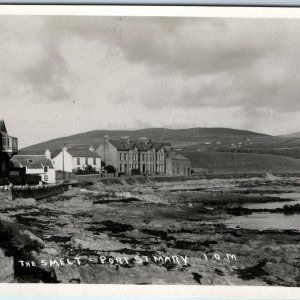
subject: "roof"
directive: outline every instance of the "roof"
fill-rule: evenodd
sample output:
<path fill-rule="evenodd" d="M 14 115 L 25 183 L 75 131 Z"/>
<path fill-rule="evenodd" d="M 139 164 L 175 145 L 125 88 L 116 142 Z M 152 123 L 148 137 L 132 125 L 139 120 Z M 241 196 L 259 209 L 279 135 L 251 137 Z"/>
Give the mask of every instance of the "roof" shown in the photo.
<path fill-rule="evenodd" d="M 67 148 L 67 151 L 71 156 L 76 157 L 83 157 L 94 158 L 98 158 L 100 157 L 97 153 L 90 151 L 87 149 L 73 149 Z M 47 150 L 39 149 L 32 149 L 28 150 L 24 149 L 19 151 L 19 154 L 24 155 L 45 155 L 45 151 Z M 51 156 L 52 159 L 56 157 L 62 150 L 63 149 L 57 149 L 53 150 L 54 149 L 50 150 Z"/>
<path fill-rule="evenodd" d="M 123 140 L 111 140 L 109 141 L 117 150 L 122 151 L 127 151 L 134 148 L 135 147 L 137 147 L 139 151 L 145 151 L 150 149 L 153 147 L 157 150 L 165 146 L 171 146 L 171 144 L 167 142 L 150 142 L 146 143 L 140 140 L 127 142 Z"/>
<path fill-rule="evenodd" d="M 50 159 L 46 158 L 46 156 L 44 155 L 15 155 L 11 160 L 14 166 L 17 167 L 26 167 L 30 169 L 40 169 L 44 167 L 49 167 L 50 169 L 54 169 L 53 165 Z"/>
<path fill-rule="evenodd" d="M 118 150 L 121 150 L 126 151 L 132 149 L 134 146 L 134 144 L 130 142 L 130 143 L 125 142 L 127 141 L 119 140 L 112 140 L 108 141 Z"/>
<path fill-rule="evenodd" d="M 21 155 L 45 155 L 45 150 L 43 149 L 33 149 L 25 150 L 27 149 L 22 149 L 18 151 L 18 154 Z M 57 156 L 61 151 L 61 149 L 58 149 L 54 150 L 50 150 L 51 156 L 51 158 L 53 158 Z"/>
<path fill-rule="evenodd" d="M 4 132 L 7 133 L 7 132 L 4 120 L 0 120 L 0 132 Z"/>
<path fill-rule="evenodd" d="M 176 160 L 189 160 L 189 159 L 182 155 L 176 152 L 171 152 L 171 159 Z"/>
<path fill-rule="evenodd" d="M 74 157 L 78 157 L 95 158 L 100 158 L 100 155 L 95 152 L 91 151 L 90 151 L 87 149 L 69 149 L 66 151 Z"/>

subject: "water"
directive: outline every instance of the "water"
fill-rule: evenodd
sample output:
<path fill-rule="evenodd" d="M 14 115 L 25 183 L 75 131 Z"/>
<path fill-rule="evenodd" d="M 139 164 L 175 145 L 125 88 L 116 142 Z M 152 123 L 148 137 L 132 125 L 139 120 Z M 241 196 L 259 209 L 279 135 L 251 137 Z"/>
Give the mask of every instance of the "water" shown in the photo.
<path fill-rule="evenodd" d="M 242 228 L 259 230 L 276 229 L 286 230 L 289 229 L 296 230 L 300 231 L 300 214 L 289 215 L 285 215 L 280 213 L 252 213 L 251 215 L 234 217 L 223 222 L 230 228 L 236 228 L 240 227 Z"/>
<path fill-rule="evenodd" d="M 282 213 L 273 213 L 263 212 L 261 213 L 253 213 L 250 215 L 233 217 L 229 219 L 224 222 L 228 227 L 235 228 L 242 228 L 260 230 L 275 229 L 285 230 L 289 229 L 296 230 L 300 231 L 300 214 L 286 215 Z M 265 195 L 268 196 L 274 196 L 279 197 L 285 199 L 293 199 L 293 201 L 274 202 L 264 203 L 258 203 L 246 204 L 242 207 L 253 209 L 271 209 L 282 208 L 285 204 L 291 205 L 300 204 L 300 193 L 284 193 L 279 195 Z"/>
<path fill-rule="evenodd" d="M 284 193 L 280 194 L 267 194 L 264 196 L 277 197 L 284 199 L 293 199 L 293 201 L 285 201 L 281 202 L 275 201 L 277 202 L 261 203 L 249 203 L 242 205 L 242 207 L 252 209 L 270 209 L 283 208 L 284 205 L 291 205 L 300 204 L 300 193 Z"/>

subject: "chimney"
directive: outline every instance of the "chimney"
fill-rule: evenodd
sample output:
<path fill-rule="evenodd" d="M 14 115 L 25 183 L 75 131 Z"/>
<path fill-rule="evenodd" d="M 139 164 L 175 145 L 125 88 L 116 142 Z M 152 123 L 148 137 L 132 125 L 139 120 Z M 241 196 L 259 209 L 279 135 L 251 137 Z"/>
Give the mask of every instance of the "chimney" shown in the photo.
<path fill-rule="evenodd" d="M 147 144 L 148 142 L 148 141 L 147 137 L 140 137 L 139 140 L 144 143 Z"/>
<path fill-rule="evenodd" d="M 129 136 L 122 136 L 121 139 L 121 141 L 123 141 L 128 144 L 130 143 L 130 141 Z"/>
<path fill-rule="evenodd" d="M 46 149 L 45 154 L 46 158 L 51 159 L 51 153 L 49 149 Z"/>
<path fill-rule="evenodd" d="M 89 150 L 89 151 L 94 152 L 95 152 L 95 149 L 93 145 L 90 145 Z"/>
<path fill-rule="evenodd" d="M 108 143 L 109 141 L 109 135 L 104 135 L 103 140 L 104 138 L 104 143 Z"/>

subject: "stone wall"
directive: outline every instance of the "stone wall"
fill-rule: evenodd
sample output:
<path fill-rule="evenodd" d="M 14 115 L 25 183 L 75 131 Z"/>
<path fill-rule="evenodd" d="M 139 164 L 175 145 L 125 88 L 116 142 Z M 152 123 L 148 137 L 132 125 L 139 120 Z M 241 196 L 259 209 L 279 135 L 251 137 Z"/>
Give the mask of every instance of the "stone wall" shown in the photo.
<path fill-rule="evenodd" d="M 62 193 L 67 190 L 68 190 L 68 185 L 64 185 L 62 184 L 60 185 L 56 185 L 36 187 L 29 187 L 25 189 L 12 189 L 12 198 L 13 200 L 17 198 L 33 198 L 37 200 L 57 195 Z"/>

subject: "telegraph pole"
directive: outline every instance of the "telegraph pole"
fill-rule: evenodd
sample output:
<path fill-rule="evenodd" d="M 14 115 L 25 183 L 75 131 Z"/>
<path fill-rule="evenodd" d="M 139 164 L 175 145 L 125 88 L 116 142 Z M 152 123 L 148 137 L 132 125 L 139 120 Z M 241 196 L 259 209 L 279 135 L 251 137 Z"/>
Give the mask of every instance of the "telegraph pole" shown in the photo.
<path fill-rule="evenodd" d="M 62 149 L 62 157 L 63 171 L 63 181 L 65 181 L 65 165 L 64 158 L 65 144 L 64 145 Z"/>

